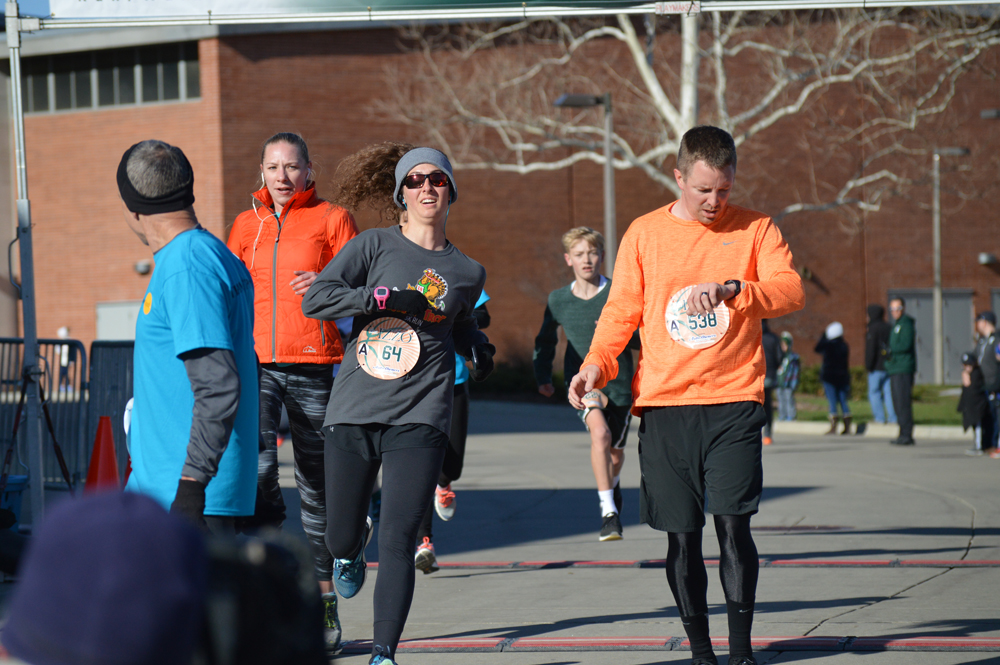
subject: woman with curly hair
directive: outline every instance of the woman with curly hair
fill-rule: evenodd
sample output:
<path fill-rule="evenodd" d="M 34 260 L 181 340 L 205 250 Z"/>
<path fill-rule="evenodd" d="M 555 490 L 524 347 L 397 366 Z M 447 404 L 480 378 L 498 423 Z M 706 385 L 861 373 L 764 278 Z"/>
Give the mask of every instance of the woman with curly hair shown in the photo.
<path fill-rule="evenodd" d="M 369 498 L 380 467 L 383 475 L 379 546 L 379 573 L 374 594 L 374 619 L 371 664 L 392 665 L 412 600 L 414 584 L 413 548 L 418 528 L 433 493 L 448 442 L 452 407 L 456 352 L 473 362 L 472 379 L 483 380 L 492 371 L 494 348 L 478 328 L 473 312 L 485 281 L 485 269 L 446 240 L 445 228 L 450 206 L 458 199 L 457 187 L 448 157 L 436 150 L 386 142 L 349 157 L 338 170 L 339 190 L 334 201 L 356 209 L 366 205 L 397 221 L 405 210 L 406 223 L 366 231 L 357 236 L 325 267 L 302 300 L 305 316 L 327 320 L 354 316 L 354 326 L 324 421 L 328 518 L 326 540 L 334 559 L 334 582 L 340 595 L 349 599 L 360 590 L 366 578 L 365 548 L 372 535 L 372 522 L 367 516 Z"/>

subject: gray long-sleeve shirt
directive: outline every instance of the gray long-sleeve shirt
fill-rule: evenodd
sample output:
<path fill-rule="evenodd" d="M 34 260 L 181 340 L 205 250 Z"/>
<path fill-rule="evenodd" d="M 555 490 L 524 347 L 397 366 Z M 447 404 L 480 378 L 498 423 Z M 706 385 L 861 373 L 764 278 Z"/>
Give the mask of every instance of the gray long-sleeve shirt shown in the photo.
<path fill-rule="evenodd" d="M 354 328 L 330 397 L 324 427 L 337 424 L 427 424 L 445 432 L 449 432 L 453 395 L 455 352 L 469 358 L 472 345 L 488 341 L 478 329 L 473 311 L 485 283 L 485 269 L 449 243 L 445 249 L 438 251 L 427 250 L 404 237 L 399 226 L 368 230 L 349 242 L 323 270 L 304 297 L 302 307 L 306 316 L 327 321 L 354 315 Z M 364 351 L 368 352 L 364 330 L 371 322 L 386 316 L 399 316 L 416 331 L 420 352 L 416 364 L 405 375 L 391 379 L 379 379 L 361 368 L 358 357 L 359 337 Z M 421 319 L 378 310 L 373 291 L 380 286 L 395 290 L 418 289 L 428 298 L 428 309 Z"/>

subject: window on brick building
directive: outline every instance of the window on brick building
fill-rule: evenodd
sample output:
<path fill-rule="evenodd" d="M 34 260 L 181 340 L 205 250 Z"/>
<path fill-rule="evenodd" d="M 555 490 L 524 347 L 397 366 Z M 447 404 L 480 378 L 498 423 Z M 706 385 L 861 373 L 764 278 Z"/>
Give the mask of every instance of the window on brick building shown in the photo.
<path fill-rule="evenodd" d="M 24 113 L 46 113 L 127 105 L 139 105 L 200 99 L 200 73 L 197 41 L 80 53 L 30 57 L 22 60 L 22 99 Z"/>

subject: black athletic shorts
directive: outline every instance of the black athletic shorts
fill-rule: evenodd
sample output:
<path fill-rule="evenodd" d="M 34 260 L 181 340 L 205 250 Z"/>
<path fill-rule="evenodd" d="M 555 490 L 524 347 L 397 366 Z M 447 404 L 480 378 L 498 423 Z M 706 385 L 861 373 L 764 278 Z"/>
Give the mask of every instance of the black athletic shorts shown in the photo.
<path fill-rule="evenodd" d="M 607 407 L 603 409 L 599 409 L 603 414 L 611 433 L 612 448 L 621 449 L 625 447 L 631 419 L 631 406 L 619 406 L 609 403 Z M 590 409 L 578 410 L 577 412 L 585 427 L 589 430 L 586 419 L 588 414 L 595 409 L 589 408 Z"/>
<path fill-rule="evenodd" d="M 692 405 L 644 408 L 639 429 L 639 454 L 641 474 L 640 503 L 641 521 L 658 530 L 677 533 L 698 531 L 705 526 L 705 511 L 717 515 L 744 515 L 757 513 L 762 490 L 762 445 L 761 430 L 767 420 L 762 405 L 756 402 L 738 402 L 716 405 Z"/>
<path fill-rule="evenodd" d="M 381 459 L 383 453 L 407 448 L 446 448 L 449 440 L 448 435 L 438 429 L 426 424 L 412 424 L 392 425 L 375 423 L 362 425 L 347 424 L 325 427 L 325 444 L 362 456 L 366 460 Z"/>

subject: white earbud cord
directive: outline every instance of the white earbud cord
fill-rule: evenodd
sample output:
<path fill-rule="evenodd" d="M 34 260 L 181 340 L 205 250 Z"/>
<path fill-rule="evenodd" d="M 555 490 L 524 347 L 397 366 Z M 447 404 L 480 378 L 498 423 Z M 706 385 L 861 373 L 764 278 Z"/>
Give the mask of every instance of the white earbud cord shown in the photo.
<path fill-rule="evenodd" d="M 252 205 L 256 216 L 257 216 L 260 221 L 258 232 L 253 245 L 252 259 L 250 269 L 252 270 L 254 265 L 255 259 L 255 254 L 259 237 L 260 237 L 265 219 L 260 218 L 256 204 L 258 201 L 256 197 L 252 197 L 253 201 Z"/>

